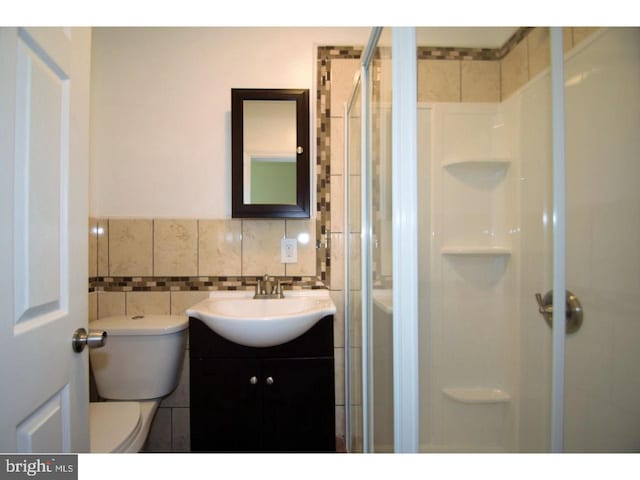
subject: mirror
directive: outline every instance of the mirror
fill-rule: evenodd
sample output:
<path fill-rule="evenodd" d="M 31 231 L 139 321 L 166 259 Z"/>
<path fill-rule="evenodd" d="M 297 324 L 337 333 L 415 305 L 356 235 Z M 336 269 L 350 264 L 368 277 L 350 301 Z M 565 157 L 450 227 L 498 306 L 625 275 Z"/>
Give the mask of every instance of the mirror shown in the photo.
<path fill-rule="evenodd" d="M 232 109 L 231 113 L 232 135 L 232 218 L 308 218 L 310 214 L 309 118 L 308 90 L 282 89 L 232 89 Z"/>

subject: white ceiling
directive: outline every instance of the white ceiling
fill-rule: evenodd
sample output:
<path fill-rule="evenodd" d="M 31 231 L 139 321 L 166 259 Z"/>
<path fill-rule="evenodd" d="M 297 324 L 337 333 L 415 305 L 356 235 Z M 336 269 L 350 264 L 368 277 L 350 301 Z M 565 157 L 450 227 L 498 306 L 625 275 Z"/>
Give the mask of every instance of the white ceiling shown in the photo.
<path fill-rule="evenodd" d="M 519 27 L 417 27 L 416 32 L 416 40 L 418 46 L 435 46 L 458 47 L 493 48 L 500 48 L 515 32 Z"/>

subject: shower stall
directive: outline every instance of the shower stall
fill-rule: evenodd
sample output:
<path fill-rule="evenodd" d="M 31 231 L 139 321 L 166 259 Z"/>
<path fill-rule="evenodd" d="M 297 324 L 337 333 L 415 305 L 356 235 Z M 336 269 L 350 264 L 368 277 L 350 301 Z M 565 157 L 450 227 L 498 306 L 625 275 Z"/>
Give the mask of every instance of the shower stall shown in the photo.
<path fill-rule="evenodd" d="M 351 97 L 345 108 L 345 214 L 348 236 L 345 249 L 345 351 L 347 448 L 355 452 L 640 452 L 640 305 L 636 300 L 640 287 L 640 51 L 640 28 L 599 28 L 584 34 L 581 28 L 519 29 L 495 57 L 483 57 L 490 50 L 467 44 L 473 33 L 457 28 L 448 32 L 451 45 L 434 45 L 438 28 L 373 29 Z"/>

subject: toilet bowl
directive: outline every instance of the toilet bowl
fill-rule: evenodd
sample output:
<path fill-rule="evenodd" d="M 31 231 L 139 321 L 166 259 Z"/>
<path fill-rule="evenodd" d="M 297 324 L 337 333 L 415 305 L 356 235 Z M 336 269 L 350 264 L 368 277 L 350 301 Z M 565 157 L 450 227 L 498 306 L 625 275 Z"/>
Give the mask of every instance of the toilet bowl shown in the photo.
<path fill-rule="evenodd" d="M 99 396 L 107 401 L 90 403 L 90 453 L 122 452 L 139 452 L 145 444 L 152 421 L 161 399 L 173 391 L 178 383 L 183 362 L 188 322 L 187 317 L 170 315 L 109 316 L 91 323 L 92 329 L 107 331 L 108 339 L 104 347 L 90 351 L 90 364 Z"/>

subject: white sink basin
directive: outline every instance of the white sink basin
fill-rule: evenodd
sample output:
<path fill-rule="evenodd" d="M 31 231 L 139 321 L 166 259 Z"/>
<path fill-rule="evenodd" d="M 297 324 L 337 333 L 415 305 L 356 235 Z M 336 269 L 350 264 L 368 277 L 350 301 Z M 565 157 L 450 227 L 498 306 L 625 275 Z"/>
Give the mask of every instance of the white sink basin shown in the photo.
<path fill-rule="evenodd" d="M 331 299 L 328 290 L 305 290 L 301 291 L 286 291 L 284 299 L 253 299 L 253 291 L 229 291 L 211 292 L 209 298 L 187 309 L 186 314 L 200 320 L 215 332 L 228 340 L 241 345 L 256 347 L 267 347 L 282 344 L 294 339 L 306 332 L 322 318 L 335 313 L 336 308 Z"/>

